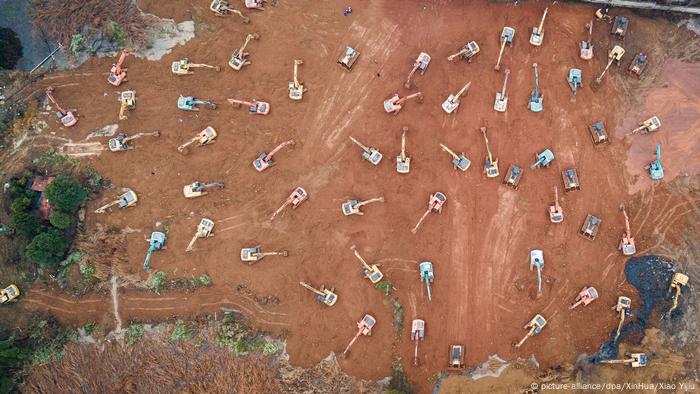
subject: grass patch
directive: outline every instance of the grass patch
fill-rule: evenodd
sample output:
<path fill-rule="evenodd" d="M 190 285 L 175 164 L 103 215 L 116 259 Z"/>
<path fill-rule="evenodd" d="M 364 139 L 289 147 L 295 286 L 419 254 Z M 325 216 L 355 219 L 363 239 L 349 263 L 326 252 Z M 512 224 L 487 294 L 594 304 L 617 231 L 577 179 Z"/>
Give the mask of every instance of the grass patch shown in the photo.
<path fill-rule="evenodd" d="M 151 288 L 156 294 L 160 295 L 160 291 L 164 289 L 166 285 L 167 275 L 162 271 L 156 271 L 150 279 L 148 283 L 149 288 Z"/>
<path fill-rule="evenodd" d="M 127 346 L 132 346 L 141 339 L 144 337 L 145 331 L 143 325 L 139 324 L 130 324 L 126 331 L 125 336 Z"/>
<path fill-rule="evenodd" d="M 395 297 L 392 301 L 393 311 L 393 323 L 396 336 L 400 336 L 403 329 L 404 319 L 404 310 L 402 306 Z"/>
<path fill-rule="evenodd" d="M 384 292 L 387 297 L 391 294 L 392 287 L 393 287 L 391 283 L 387 280 L 383 280 L 375 285 L 376 288 Z"/>
<path fill-rule="evenodd" d="M 181 322 L 176 324 L 174 329 L 170 337 L 170 341 L 188 341 L 192 339 L 193 335 L 193 331 Z"/>

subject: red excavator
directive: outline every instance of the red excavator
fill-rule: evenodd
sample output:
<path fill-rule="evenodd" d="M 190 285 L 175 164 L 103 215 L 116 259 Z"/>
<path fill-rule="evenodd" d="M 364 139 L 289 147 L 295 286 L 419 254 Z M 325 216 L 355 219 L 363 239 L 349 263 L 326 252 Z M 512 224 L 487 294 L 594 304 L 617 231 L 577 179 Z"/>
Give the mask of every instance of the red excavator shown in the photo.
<path fill-rule="evenodd" d="M 132 53 L 132 49 L 124 49 L 121 54 L 117 63 L 112 64 L 109 75 L 107 80 L 111 85 L 119 87 L 121 83 L 127 81 L 127 68 L 122 68 L 121 66 L 127 56 Z"/>
<path fill-rule="evenodd" d="M 412 322 L 411 339 L 415 341 L 414 356 L 414 360 L 413 365 L 418 367 L 418 345 L 421 340 L 424 340 L 425 332 L 425 324 L 424 320 L 418 319 L 414 319 Z"/>
<path fill-rule="evenodd" d="M 239 107 L 243 105 L 247 106 L 251 114 L 266 115 L 270 112 L 270 107 L 269 103 L 260 101 L 253 99 L 252 102 L 237 99 L 233 98 L 229 98 L 227 101 L 233 105 L 237 105 Z"/>
<path fill-rule="evenodd" d="M 57 111 L 56 116 L 61 123 L 66 127 L 71 127 L 77 123 L 77 119 L 71 111 L 66 111 L 57 103 L 52 94 L 54 88 L 50 87 L 46 89 L 46 95 Z"/>
<path fill-rule="evenodd" d="M 366 314 L 361 321 L 357 323 L 358 331 L 346 348 L 342 354 L 343 358 L 347 357 L 349 350 L 354 343 L 359 337 L 361 335 L 365 335 L 370 336 L 372 332 L 372 329 L 376 323 L 376 319 L 372 316 L 368 314 Z"/>

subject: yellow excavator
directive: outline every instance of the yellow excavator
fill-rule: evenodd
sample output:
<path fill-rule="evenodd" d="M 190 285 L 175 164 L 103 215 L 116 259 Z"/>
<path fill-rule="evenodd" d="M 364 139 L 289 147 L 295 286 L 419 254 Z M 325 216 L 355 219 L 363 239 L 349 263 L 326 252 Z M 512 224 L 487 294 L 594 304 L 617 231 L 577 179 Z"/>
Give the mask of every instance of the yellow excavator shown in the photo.
<path fill-rule="evenodd" d="M 178 147 L 179 152 L 183 153 L 188 146 L 197 142 L 197 146 L 202 146 L 215 143 L 215 139 L 217 135 L 216 131 L 213 127 L 209 126 L 203 130 L 196 135 L 191 139 Z"/>
<path fill-rule="evenodd" d="M 220 67 L 206 64 L 190 63 L 187 57 L 183 59 L 178 61 L 173 62 L 171 68 L 172 73 L 176 75 L 191 75 L 195 73 L 190 69 L 197 68 L 205 68 L 214 69 L 218 72 L 220 71 Z"/>
<path fill-rule="evenodd" d="M 522 338 L 520 342 L 514 345 L 517 348 L 521 347 L 524 342 L 530 337 L 541 332 L 542 328 L 546 327 L 547 321 L 542 315 L 538 314 L 522 328 L 529 329 L 528 333 Z"/>
<path fill-rule="evenodd" d="M 610 51 L 608 55 L 608 62 L 606 66 L 600 75 L 595 79 L 596 83 L 600 84 L 604 76 L 613 63 L 615 63 L 619 65 L 622 58 L 625 53 L 625 49 L 619 45 L 615 45 Z"/>
<path fill-rule="evenodd" d="M 363 267 L 362 269 L 364 277 L 368 278 L 372 284 L 376 284 L 382 280 L 383 276 L 382 272 L 379 270 L 378 266 L 374 264 L 370 266 L 362 257 L 357 250 L 357 246 L 353 245 L 352 244 L 351 249 L 355 255 L 360 261 Z"/>
<path fill-rule="evenodd" d="M 229 3 L 225 1 L 213 0 L 210 6 L 210 10 L 215 13 L 215 16 L 224 16 L 230 13 L 234 14 L 240 17 L 246 24 L 250 22 L 249 18 L 243 15 L 240 11 L 230 7 Z"/>
<path fill-rule="evenodd" d="M 298 66 L 304 63 L 302 60 L 298 60 L 294 59 L 294 66 L 293 81 L 289 81 L 289 98 L 293 100 L 302 100 L 303 94 L 307 90 L 304 86 L 302 82 L 299 81 L 298 76 Z"/>
<path fill-rule="evenodd" d="M 186 249 L 186 253 L 194 250 L 194 245 L 199 238 L 204 238 L 213 237 L 214 235 L 213 233 L 214 223 L 211 219 L 203 218 L 198 225 L 194 236 L 191 240 Z"/>
<path fill-rule="evenodd" d="M 119 120 L 125 120 L 129 117 L 126 116 L 126 110 L 131 110 L 135 109 L 136 95 L 135 91 L 125 91 L 120 93 L 119 101 L 120 103 Z"/>
<path fill-rule="evenodd" d="M 153 136 L 157 137 L 161 135 L 158 130 L 153 132 L 144 132 L 129 136 L 125 133 L 120 133 L 117 137 L 113 138 L 108 141 L 108 145 L 109 149 L 113 152 L 124 151 L 129 150 L 134 148 L 128 144 L 128 142 L 146 136 Z"/>
<path fill-rule="evenodd" d="M 680 272 L 676 272 L 673 276 L 671 284 L 669 288 L 668 293 L 674 291 L 673 304 L 667 314 L 670 315 L 677 308 L 678 304 L 678 300 L 680 296 L 682 287 L 687 285 L 689 280 L 688 276 Z"/>
<path fill-rule="evenodd" d="M 0 289 L 0 304 L 5 304 L 11 302 L 16 302 L 18 297 L 20 296 L 20 289 L 14 284 L 12 284 L 7 287 L 3 289 Z"/>
<path fill-rule="evenodd" d="M 232 54 L 228 64 L 233 70 L 240 71 L 243 67 L 251 64 L 251 62 L 248 58 L 249 53 L 244 51 L 250 41 L 253 39 L 258 39 L 259 35 L 255 33 L 253 34 L 248 34 L 243 44 L 239 49 L 235 49 Z"/>
<path fill-rule="evenodd" d="M 619 296 L 618 299 L 617 304 L 611 308 L 620 314 L 620 320 L 618 325 L 614 342 L 616 342 L 620 335 L 623 324 L 625 319 L 631 308 L 631 298 L 624 296 Z"/>
<path fill-rule="evenodd" d="M 498 160 L 497 158 L 494 160 L 491 153 L 487 136 L 487 127 L 481 127 L 480 130 L 484 138 L 487 151 L 487 156 L 484 165 L 484 172 L 488 178 L 493 178 L 499 176 Z"/>
<path fill-rule="evenodd" d="M 135 192 L 131 189 L 127 189 L 125 193 L 121 194 L 117 199 L 105 205 L 100 207 L 93 212 L 96 213 L 104 213 L 111 210 L 110 208 L 116 205 L 121 209 L 133 206 L 138 202 L 138 198 Z"/>
<path fill-rule="evenodd" d="M 333 306 L 337 302 L 338 296 L 334 292 L 334 288 L 327 289 L 322 284 L 320 290 L 315 288 L 304 282 L 299 281 L 300 285 L 305 288 L 315 293 L 317 301 L 328 306 Z"/>

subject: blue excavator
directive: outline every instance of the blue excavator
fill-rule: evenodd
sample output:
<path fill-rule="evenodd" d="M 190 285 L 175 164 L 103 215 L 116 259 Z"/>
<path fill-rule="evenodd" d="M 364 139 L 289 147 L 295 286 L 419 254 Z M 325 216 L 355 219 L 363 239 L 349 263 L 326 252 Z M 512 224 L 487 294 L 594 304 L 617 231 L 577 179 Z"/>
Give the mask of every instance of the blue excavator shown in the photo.
<path fill-rule="evenodd" d="M 427 289 L 427 295 L 430 302 L 431 300 L 431 294 L 430 283 L 434 282 L 434 278 L 433 267 L 432 262 L 428 261 L 424 261 L 419 264 L 420 277 L 422 282 L 424 281 L 426 285 Z"/>
<path fill-rule="evenodd" d="M 528 108 L 533 112 L 537 113 L 543 111 L 543 95 L 540 95 L 539 86 L 539 79 L 538 74 L 537 63 L 533 63 L 533 68 L 534 68 L 536 88 L 531 94 L 530 100 L 528 104 Z"/>
<path fill-rule="evenodd" d="M 211 101 L 205 100 L 199 100 L 194 97 L 190 96 L 179 96 L 177 103 L 177 108 L 181 110 L 194 111 L 199 111 L 198 105 L 206 105 L 212 109 L 216 109 L 217 105 Z"/>
<path fill-rule="evenodd" d="M 150 270 L 150 260 L 153 252 L 161 250 L 165 248 L 166 234 L 162 232 L 154 231 L 151 235 L 150 239 L 148 240 L 149 244 L 149 248 L 143 266 L 145 270 Z"/>
<path fill-rule="evenodd" d="M 648 167 L 650 176 L 654 180 L 660 180 L 664 177 L 664 173 L 663 168 L 661 162 L 661 157 L 660 144 L 656 144 L 656 159 L 650 163 Z"/>

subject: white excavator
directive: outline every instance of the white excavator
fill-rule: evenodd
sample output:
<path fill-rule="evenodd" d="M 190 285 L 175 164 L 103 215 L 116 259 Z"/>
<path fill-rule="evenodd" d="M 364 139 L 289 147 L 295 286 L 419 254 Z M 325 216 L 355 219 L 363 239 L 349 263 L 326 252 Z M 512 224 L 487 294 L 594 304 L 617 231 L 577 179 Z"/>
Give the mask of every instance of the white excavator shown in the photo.
<path fill-rule="evenodd" d="M 407 101 L 416 98 L 418 103 L 423 103 L 423 95 L 420 91 L 407 96 L 401 97 L 396 92 L 393 96 L 383 101 L 383 107 L 387 113 L 394 113 L 395 116 L 400 112 L 403 107 L 403 103 Z"/>
<path fill-rule="evenodd" d="M 625 353 L 625 359 L 601 360 L 600 363 L 617 364 L 629 364 L 634 368 L 647 366 L 648 361 L 648 357 L 646 353 Z"/>
<path fill-rule="evenodd" d="M 381 162 L 383 156 L 379 150 L 375 148 L 367 146 L 363 144 L 356 139 L 354 137 L 350 136 L 351 141 L 358 146 L 363 150 L 362 157 L 364 159 L 376 166 Z"/>
<path fill-rule="evenodd" d="M 303 93 L 307 91 L 302 82 L 298 78 L 298 66 L 304 63 L 302 60 L 296 60 L 295 58 L 294 62 L 293 81 L 290 81 L 288 85 L 289 91 L 289 98 L 296 101 L 300 101 L 303 97 Z"/>
<path fill-rule="evenodd" d="M 619 65 L 622 58 L 625 53 L 625 49 L 619 45 L 615 45 L 610 51 L 608 55 L 608 62 L 605 67 L 601 73 L 596 79 L 596 83 L 600 84 L 604 76 L 613 63 L 615 63 Z"/>
<path fill-rule="evenodd" d="M 448 153 L 453 158 L 451 161 L 454 168 L 466 172 L 470 166 L 471 162 L 462 151 L 459 155 L 450 149 L 445 145 L 441 143 L 440 145 L 442 150 Z"/>
<path fill-rule="evenodd" d="M 464 85 L 461 90 L 454 94 L 450 94 L 446 100 L 442 103 L 442 107 L 445 112 L 449 114 L 455 112 L 459 108 L 461 96 L 467 92 L 471 85 L 471 81 L 470 81 Z"/>
<path fill-rule="evenodd" d="M 134 135 L 130 136 L 126 133 L 122 133 L 118 134 L 115 138 L 111 138 L 108 142 L 109 151 L 116 152 L 129 150 L 135 148 L 127 144 L 131 141 L 147 136 L 152 136 L 156 137 L 160 136 L 160 131 L 154 131 L 152 132 L 146 132 L 138 133 Z"/>
<path fill-rule="evenodd" d="M 221 182 L 204 183 L 196 181 L 191 184 L 185 185 L 183 188 L 183 193 L 186 198 L 194 198 L 206 195 L 208 194 L 208 189 L 216 187 L 223 188 L 225 185 Z"/>
<path fill-rule="evenodd" d="M 344 216 L 357 215 L 361 216 L 365 214 L 359 209 L 363 206 L 376 202 L 384 202 L 384 196 L 380 197 L 374 198 L 367 200 L 362 201 L 355 199 L 351 199 L 347 201 L 341 205 L 341 209 L 344 215 Z"/>
<path fill-rule="evenodd" d="M 251 265 L 258 261 L 262 260 L 264 257 L 269 256 L 278 255 L 284 257 L 288 257 L 288 251 L 285 250 L 272 252 L 263 252 L 260 245 L 248 248 L 241 248 L 241 260 L 249 265 Z"/>
<path fill-rule="evenodd" d="M 475 55 L 481 51 L 478 45 L 475 41 L 470 41 L 461 49 L 458 52 L 448 56 L 447 60 L 452 61 L 456 58 L 461 56 L 464 59 L 470 62 Z"/>
<path fill-rule="evenodd" d="M 426 71 L 431 60 L 430 55 L 424 52 L 421 52 L 414 63 L 411 71 L 408 76 L 404 85 L 408 90 L 411 86 L 411 79 L 416 71 L 420 70 L 420 74 L 423 75 Z"/>
<path fill-rule="evenodd" d="M 108 211 L 111 211 L 111 207 L 117 205 L 121 209 L 133 206 L 137 203 L 138 199 L 137 195 L 132 189 L 127 189 L 123 194 L 119 195 L 117 199 L 105 205 L 100 207 L 93 212 L 96 213 L 104 213 Z"/>
<path fill-rule="evenodd" d="M 244 15 L 241 11 L 232 8 L 228 2 L 219 0 L 213 0 L 210 6 L 210 10 L 217 16 L 221 17 L 231 13 L 240 17 L 246 25 L 250 22 L 250 19 Z"/>
<path fill-rule="evenodd" d="M 215 138 L 218 136 L 216 131 L 212 126 L 208 126 L 194 137 L 177 148 L 179 152 L 184 153 L 187 147 L 192 144 L 197 143 L 197 146 L 202 146 L 211 144 L 215 143 Z"/>
<path fill-rule="evenodd" d="M 220 71 L 220 67 L 206 64 L 194 63 L 190 63 L 188 57 L 178 61 L 172 62 L 171 68 L 171 72 L 175 75 L 181 76 L 186 75 L 191 75 L 195 73 L 191 69 L 198 68 L 203 68 L 214 69 L 218 72 Z"/>
<path fill-rule="evenodd" d="M 194 245 L 199 238 L 204 238 L 213 237 L 214 235 L 213 233 L 214 223 L 211 219 L 203 218 L 197 226 L 196 232 L 187 247 L 185 252 L 189 252 L 194 250 Z"/>
<path fill-rule="evenodd" d="M 621 330 L 625 320 L 626 316 L 630 313 L 631 307 L 631 298 L 624 296 L 619 296 L 616 305 L 611 308 L 620 314 L 620 320 L 616 331 L 616 335 L 613 342 L 617 342 L 618 339 L 621 333 Z"/>
<path fill-rule="evenodd" d="M 506 93 L 507 84 L 510 71 L 511 70 L 507 69 L 505 71 L 503 86 L 501 91 L 496 93 L 494 105 L 494 110 L 498 112 L 505 112 L 507 109 L 508 101 L 508 97 Z"/>
<path fill-rule="evenodd" d="M 401 145 L 401 150 L 400 154 L 396 156 L 396 169 L 398 173 L 402 174 L 406 174 L 410 172 L 410 168 L 411 158 L 407 156 L 405 148 L 406 144 L 406 134 L 408 131 L 408 127 L 403 126 L 402 130 Z"/>
<path fill-rule="evenodd" d="M 411 334 L 411 340 L 415 341 L 414 354 L 414 358 L 413 365 L 418 367 L 418 347 L 420 341 L 424 340 L 425 334 L 425 321 L 421 319 L 415 319 L 412 321 Z"/>
<path fill-rule="evenodd" d="M 546 16 L 547 16 L 548 8 L 545 8 L 540 24 L 536 27 L 533 27 L 529 42 L 534 46 L 541 47 L 544 37 L 544 33 L 545 33 L 543 28 Z"/>
<path fill-rule="evenodd" d="M 498 158 L 494 160 L 489 146 L 489 141 L 487 137 L 487 127 L 481 127 L 480 132 L 482 133 L 487 151 L 487 156 L 484 163 L 484 172 L 488 178 L 494 178 L 499 176 Z"/>
<path fill-rule="evenodd" d="M 300 285 L 316 294 L 316 300 L 321 303 L 328 306 L 333 306 L 337 302 L 338 298 L 337 294 L 334 292 L 334 288 L 327 289 L 322 284 L 319 290 L 306 283 L 299 281 Z"/>
<path fill-rule="evenodd" d="M 500 71 L 500 64 L 503 53 L 506 45 L 511 46 L 512 48 L 515 31 L 512 27 L 505 26 L 502 31 L 500 37 L 501 46 L 497 62 L 494 68 L 496 71 Z"/>

